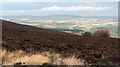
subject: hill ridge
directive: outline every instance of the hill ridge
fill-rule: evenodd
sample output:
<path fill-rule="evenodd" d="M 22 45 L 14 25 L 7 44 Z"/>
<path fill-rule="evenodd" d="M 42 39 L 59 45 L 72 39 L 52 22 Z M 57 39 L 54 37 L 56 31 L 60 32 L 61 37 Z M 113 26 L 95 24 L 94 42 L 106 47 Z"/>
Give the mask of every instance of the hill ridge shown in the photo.
<path fill-rule="evenodd" d="M 73 34 L 53 30 L 40 28 L 35 27 L 26 25 L 23 25 L 7 21 L 3 20 L 2 21 L 2 40 L 3 40 L 2 44 L 3 48 L 11 51 L 18 50 L 22 50 L 27 51 L 27 49 L 31 49 L 31 52 L 36 52 L 49 51 L 53 51 L 57 53 L 61 53 L 64 56 L 75 55 L 81 57 L 86 58 L 86 59 L 92 55 L 93 56 L 95 54 L 103 54 L 107 55 L 115 60 L 120 58 L 118 55 L 118 47 L 119 45 L 118 40 L 120 39 L 114 38 L 102 38 L 86 37 L 81 36 Z"/>

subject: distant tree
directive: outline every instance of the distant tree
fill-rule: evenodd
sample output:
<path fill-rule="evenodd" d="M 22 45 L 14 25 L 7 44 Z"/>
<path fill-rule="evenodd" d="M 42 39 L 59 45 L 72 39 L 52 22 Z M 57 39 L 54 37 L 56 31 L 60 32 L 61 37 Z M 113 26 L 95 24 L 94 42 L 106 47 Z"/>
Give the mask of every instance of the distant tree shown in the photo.
<path fill-rule="evenodd" d="M 94 38 L 95 37 L 98 37 L 109 38 L 110 36 L 109 30 L 105 29 L 107 30 L 102 29 L 100 30 L 98 30 L 93 33 Z"/>
<path fill-rule="evenodd" d="M 85 32 L 80 35 L 90 37 L 91 36 L 91 32 Z"/>

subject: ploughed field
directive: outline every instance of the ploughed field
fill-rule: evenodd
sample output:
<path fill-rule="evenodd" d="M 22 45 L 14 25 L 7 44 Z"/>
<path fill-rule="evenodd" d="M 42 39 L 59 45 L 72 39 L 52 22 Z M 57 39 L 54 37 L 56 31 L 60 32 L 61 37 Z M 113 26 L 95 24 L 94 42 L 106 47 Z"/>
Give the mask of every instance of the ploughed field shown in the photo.
<path fill-rule="evenodd" d="M 119 46 L 118 40 L 120 40 L 120 39 L 114 38 L 104 38 L 90 37 L 86 37 L 64 32 L 47 29 L 34 27 L 33 26 L 23 25 L 7 21 L 2 20 L 2 47 L 7 50 L 12 52 L 13 51 L 18 50 L 22 50 L 24 51 L 33 53 L 38 52 L 49 51 L 58 53 L 62 54 L 63 57 L 68 57 L 72 55 L 74 55 L 78 58 L 82 58 L 86 60 L 88 63 L 97 64 L 115 64 L 120 62 L 120 55 L 119 53 L 120 51 L 118 50 Z"/>

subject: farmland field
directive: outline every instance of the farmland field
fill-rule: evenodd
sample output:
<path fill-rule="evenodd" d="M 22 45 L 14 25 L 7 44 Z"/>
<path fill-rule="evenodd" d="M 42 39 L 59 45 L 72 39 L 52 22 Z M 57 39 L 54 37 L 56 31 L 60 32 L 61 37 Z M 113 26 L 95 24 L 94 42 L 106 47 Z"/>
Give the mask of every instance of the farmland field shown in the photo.
<path fill-rule="evenodd" d="M 2 17 L 6 20 L 7 20 L 18 23 L 28 25 L 39 27 L 44 28 L 51 29 L 55 30 L 62 31 L 69 33 L 73 33 L 76 34 L 81 35 L 82 32 L 89 31 L 92 33 L 96 30 L 101 29 L 108 29 L 110 31 L 111 37 L 119 38 L 118 37 L 118 24 L 117 17 L 111 16 L 112 17 L 106 16 L 100 17 L 96 16 L 98 17 L 86 17 L 80 16 L 64 15 L 53 15 L 51 16 L 10 16 L 4 17 L 6 16 Z"/>

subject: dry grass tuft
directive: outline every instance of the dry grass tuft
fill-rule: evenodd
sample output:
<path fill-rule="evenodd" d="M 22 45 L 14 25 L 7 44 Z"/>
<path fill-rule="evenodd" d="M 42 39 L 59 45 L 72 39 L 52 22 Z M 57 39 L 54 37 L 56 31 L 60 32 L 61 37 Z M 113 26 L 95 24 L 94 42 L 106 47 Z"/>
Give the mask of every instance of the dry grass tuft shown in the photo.
<path fill-rule="evenodd" d="M 19 58 L 15 58 L 10 61 L 12 62 L 7 62 L 2 64 L 5 65 L 13 65 L 20 62 L 23 64 L 21 65 L 42 65 L 44 63 L 48 63 L 50 61 L 49 58 L 41 55 L 32 55 L 30 56 L 26 56 Z"/>
<path fill-rule="evenodd" d="M 66 58 L 63 60 L 63 64 L 66 65 L 84 65 L 84 60 L 82 60 L 78 59 L 74 56 Z"/>
<path fill-rule="evenodd" d="M 1 64 L 6 65 L 11 65 L 18 64 L 18 63 L 22 65 L 42 65 L 44 63 L 49 63 L 55 65 L 84 65 L 84 61 L 76 58 L 75 56 L 70 57 L 66 58 L 63 59 L 60 54 L 47 52 L 44 52 L 36 54 L 28 55 L 30 54 L 24 54 L 26 53 L 21 50 L 12 52 L 11 52 L 4 50 L 2 50 L 2 58 L 3 62 L 2 60 L 3 63 Z"/>

